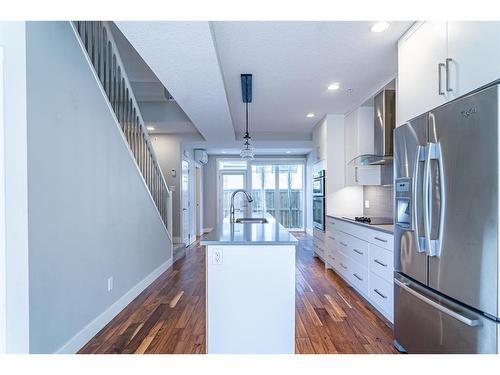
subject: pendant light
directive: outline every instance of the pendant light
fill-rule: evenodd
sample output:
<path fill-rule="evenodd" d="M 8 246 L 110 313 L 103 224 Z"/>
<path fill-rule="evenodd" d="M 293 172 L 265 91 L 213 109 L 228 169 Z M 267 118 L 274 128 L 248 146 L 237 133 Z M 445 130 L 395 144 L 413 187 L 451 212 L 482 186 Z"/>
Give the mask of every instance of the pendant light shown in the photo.
<path fill-rule="evenodd" d="M 249 133 L 248 116 L 248 103 L 252 103 L 252 74 L 241 74 L 242 99 L 245 104 L 245 134 L 243 138 L 245 140 L 244 145 L 240 153 L 241 160 L 251 160 L 254 158 L 255 150 L 250 144 L 251 138 Z"/>

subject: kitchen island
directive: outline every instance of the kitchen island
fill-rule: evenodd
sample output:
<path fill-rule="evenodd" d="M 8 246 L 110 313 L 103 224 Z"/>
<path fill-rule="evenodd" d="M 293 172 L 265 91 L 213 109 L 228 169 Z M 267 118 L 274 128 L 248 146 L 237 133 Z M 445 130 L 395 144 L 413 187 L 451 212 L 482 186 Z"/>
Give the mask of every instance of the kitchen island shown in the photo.
<path fill-rule="evenodd" d="M 253 216 L 265 217 L 268 223 L 231 223 L 226 219 L 210 232 L 200 243 L 206 246 L 206 331 L 208 353 L 273 354 L 283 353 L 293 354 L 295 346 L 295 248 L 298 241 L 280 224 L 269 214 Z"/>

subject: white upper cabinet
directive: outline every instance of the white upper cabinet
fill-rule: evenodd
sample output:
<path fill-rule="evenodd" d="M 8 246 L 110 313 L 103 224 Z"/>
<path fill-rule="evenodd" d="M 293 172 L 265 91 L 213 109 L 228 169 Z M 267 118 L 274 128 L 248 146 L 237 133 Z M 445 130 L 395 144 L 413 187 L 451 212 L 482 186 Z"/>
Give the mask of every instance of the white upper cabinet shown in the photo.
<path fill-rule="evenodd" d="M 398 64 L 397 97 L 396 104 L 397 110 L 396 127 L 430 109 L 445 103 L 445 88 L 444 65 L 447 53 L 447 27 L 446 22 L 424 22 L 411 28 L 400 40 L 398 44 Z"/>
<path fill-rule="evenodd" d="M 346 164 L 345 171 L 345 186 L 365 185 L 366 178 L 360 178 L 360 173 L 362 174 L 370 168 L 361 169 L 348 163 L 359 155 L 374 154 L 374 107 L 364 106 L 356 109 L 345 117 L 345 160 Z"/>
<path fill-rule="evenodd" d="M 327 129 L 326 118 L 319 123 L 314 127 L 313 132 L 313 162 L 315 163 L 326 159 L 327 155 Z"/>
<path fill-rule="evenodd" d="M 490 22 L 449 21 L 451 22 L 424 22 L 416 24 L 401 38 L 398 44 L 398 63 L 397 118 L 396 127 L 414 117 L 500 78 L 500 22 Z"/>
<path fill-rule="evenodd" d="M 500 78 L 500 22 L 482 21 L 483 22 L 451 21 L 448 24 L 448 48 L 449 68 L 449 88 L 448 95 L 450 99 L 456 98 L 493 81 Z"/>

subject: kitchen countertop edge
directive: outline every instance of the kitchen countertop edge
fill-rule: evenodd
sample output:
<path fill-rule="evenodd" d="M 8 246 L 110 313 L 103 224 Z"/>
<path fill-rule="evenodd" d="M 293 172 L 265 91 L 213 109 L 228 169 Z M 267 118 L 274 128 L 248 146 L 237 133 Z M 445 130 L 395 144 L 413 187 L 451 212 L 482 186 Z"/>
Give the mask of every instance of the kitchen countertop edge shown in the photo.
<path fill-rule="evenodd" d="M 353 224 L 365 227 L 371 229 L 383 232 L 389 234 L 393 235 L 394 233 L 394 229 L 388 229 L 383 227 L 383 226 L 367 224 L 347 219 L 341 216 L 335 215 L 331 215 L 327 214 L 326 216 L 332 218 L 344 221 Z M 392 228 L 395 226 L 391 224 Z M 388 226 L 390 225 L 386 225 L 384 226 Z"/>

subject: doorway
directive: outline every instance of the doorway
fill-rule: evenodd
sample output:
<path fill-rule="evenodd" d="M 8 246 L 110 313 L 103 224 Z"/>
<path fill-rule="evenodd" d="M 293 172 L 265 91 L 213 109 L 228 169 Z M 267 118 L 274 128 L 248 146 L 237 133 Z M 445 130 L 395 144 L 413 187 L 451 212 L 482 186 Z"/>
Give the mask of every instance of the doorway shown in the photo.
<path fill-rule="evenodd" d="M 195 225 L 195 236 L 201 236 L 203 233 L 202 207 L 202 183 L 201 166 L 196 164 L 195 167 Z"/>
<path fill-rule="evenodd" d="M 182 242 L 187 246 L 191 243 L 190 222 L 190 206 L 191 208 L 190 199 L 189 172 L 190 163 L 186 160 L 182 160 L 181 177 L 181 195 L 182 209 L 181 213 L 182 233 Z"/>

